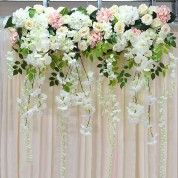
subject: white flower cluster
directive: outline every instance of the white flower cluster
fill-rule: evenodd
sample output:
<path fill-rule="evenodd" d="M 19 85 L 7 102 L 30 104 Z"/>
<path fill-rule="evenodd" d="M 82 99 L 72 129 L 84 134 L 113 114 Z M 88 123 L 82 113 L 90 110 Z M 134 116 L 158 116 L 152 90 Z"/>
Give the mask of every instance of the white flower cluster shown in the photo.
<path fill-rule="evenodd" d="M 12 51 L 8 51 L 7 55 L 6 56 L 8 67 L 8 77 L 11 78 L 12 78 L 13 74 L 13 70 L 14 60 L 14 52 Z"/>
<path fill-rule="evenodd" d="M 72 69 L 71 73 L 70 77 L 66 79 L 67 82 L 71 82 L 72 84 L 71 90 L 70 93 L 63 90 L 60 91 L 60 95 L 56 97 L 56 100 L 58 105 L 58 109 L 59 109 L 61 113 L 66 112 L 66 110 L 71 109 L 69 108 L 80 106 L 82 109 L 83 115 L 84 120 L 84 124 L 81 124 L 81 133 L 85 135 L 91 135 L 91 123 L 92 116 L 95 110 L 95 109 L 92 104 L 92 100 L 90 97 L 90 92 L 91 83 L 93 79 L 93 74 L 94 73 L 90 72 L 87 74 L 88 78 L 87 80 L 83 80 L 80 84 L 80 81 L 76 79 L 78 78 L 79 76 L 81 81 L 82 76 L 81 67 L 79 64 L 76 69 L 79 71 L 73 70 Z M 82 87 L 81 90 L 81 92 L 78 91 L 78 86 Z"/>
<path fill-rule="evenodd" d="M 105 60 L 106 64 L 106 68 L 104 68 L 102 73 L 105 74 L 103 73 L 108 73 L 108 78 L 111 80 L 117 79 L 115 78 L 117 77 L 113 71 L 113 66 L 114 68 L 113 63 L 114 62 L 116 62 L 116 60 L 113 55 L 112 53 L 109 58 Z"/>
<path fill-rule="evenodd" d="M 47 98 L 47 96 L 43 93 L 41 91 L 41 87 L 44 82 L 45 78 L 44 73 L 42 72 L 40 73 L 38 73 L 34 79 L 36 81 L 29 81 L 26 76 L 24 82 L 24 86 L 21 93 L 21 98 L 18 98 L 17 103 L 18 101 L 19 106 L 20 118 L 22 122 L 21 121 L 21 126 L 22 130 L 25 134 L 25 141 L 27 148 L 27 157 L 30 162 L 31 158 L 31 144 L 30 140 L 31 126 L 31 120 L 33 117 L 35 113 L 41 114 L 41 111 L 45 109 L 46 107 L 45 101 Z"/>

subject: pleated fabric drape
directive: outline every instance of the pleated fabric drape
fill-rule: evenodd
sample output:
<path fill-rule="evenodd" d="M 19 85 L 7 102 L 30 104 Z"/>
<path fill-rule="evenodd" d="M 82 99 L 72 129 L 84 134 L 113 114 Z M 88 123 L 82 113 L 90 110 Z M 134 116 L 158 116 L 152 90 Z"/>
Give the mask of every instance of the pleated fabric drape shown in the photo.
<path fill-rule="evenodd" d="M 20 93 L 23 82 L 21 77 L 15 76 L 12 80 L 8 79 L 7 72 L 7 67 L 6 54 L 9 48 L 9 39 L 7 31 L 3 30 L 1 22 L 0 39 L 0 144 L 1 142 L 0 153 L 1 178 L 61 178 L 60 174 L 61 164 L 61 148 L 60 119 L 55 100 L 55 96 L 59 94 L 59 89 L 56 87 L 49 87 L 46 81 L 42 91 L 48 95 L 47 106 L 42 116 L 36 115 L 32 121 L 32 162 L 27 162 L 26 148 L 24 141 L 25 139 L 23 133 L 21 133 L 19 116 L 18 117 L 17 99 L 20 95 Z M 65 119 L 67 136 L 66 164 L 66 178 L 107 178 L 110 149 L 107 139 L 106 122 L 105 115 L 103 115 L 103 109 L 99 103 L 97 95 L 97 88 L 98 70 L 93 68 L 91 63 L 88 63 L 87 69 L 95 72 L 95 79 L 92 86 L 92 92 L 93 102 L 96 108 L 92 123 L 93 127 L 92 136 L 86 137 L 80 134 L 80 129 L 81 117 L 79 108 L 73 108 L 69 111 L 69 117 Z M 126 109 L 129 97 L 129 92 L 127 88 L 121 91 L 118 86 L 115 90 L 120 105 L 121 113 L 121 120 L 118 125 L 116 136 L 116 144 L 113 161 L 112 178 L 159 178 L 160 136 L 158 136 L 158 143 L 151 146 L 147 144 L 148 138 L 148 130 L 141 125 L 133 125 L 128 122 Z M 178 92 L 177 88 L 178 84 L 178 78 L 176 74 L 176 90 L 174 96 L 168 99 L 165 112 L 165 117 L 167 120 L 167 136 L 168 140 L 167 155 L 167 178 L 178 178 L 177 161 L 178 157 L 177 153 L 178 147 Z M 153 128 L 155 132 L 159 132 L 158 122 L 159 118 L 159 105 L 157 104 L 151 107 Z M 163 78 L 158 78 L 152 84 L 152 93 L 158 97 L 162 94 L 163 83 Z M 107 93 L 108 87 L 105 83 L 102 90 L 103 95 Z M 165 80 L 166 86 L 170 87 L 170 78 L 168 75 Z M 174 54 L 178 55 L 178 49 L 174 49 Z M 140 99 L 144 100 L 144 94 Z M 178 38 L 178 33 L 175 34 Z M 174 29 L 178 30 L 176 26 Z"/>

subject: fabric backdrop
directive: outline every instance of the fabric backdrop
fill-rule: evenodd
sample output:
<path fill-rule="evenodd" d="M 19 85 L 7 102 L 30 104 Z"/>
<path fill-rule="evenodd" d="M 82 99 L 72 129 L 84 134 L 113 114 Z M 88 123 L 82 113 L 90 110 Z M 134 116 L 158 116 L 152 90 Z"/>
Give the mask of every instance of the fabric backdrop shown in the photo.
<path fill-rule="evenodd" d="M 60 131 L 60 118 L 57 111 L 57 106 L 55 101 L 55 97 L 59 92 L 58 87 L 49 87 L 47 81 L 43 89 L 48 96 L 47 103 L 47 108 L 44 112 L 41 118 L 37 115 L 33 118 L 32 125 L 32 162 L 26 162 L 26 148 L 24 142 L 24 136 L 20 129 L 20 122 L 17 109 L 17 99 L 20 95 L 20 91 L 22 86 L 22 79 L 18 76 L 14 77 L 13 80 L 8 79 L 7 73 L 6 54 L 9 47 L 9 42 L 8 33 L 2 29 L 2 24 L 1 22 L 0 39 L 0 140 L 1 145 L 0 150 L 1 178 L 60 178 L 61 138 Z M 93 98 L 96 109 L 92 122 L 93 128 L 92 136 L 86 137 L 80 134 L 80 126 L 81 120 L 80 111 L 77 107 L 70 110 L 71 115 L 66 119 L 67 125 L 67 163 L 66 178 L 107 178 L 108 167 L 110 147 L 107 140 L 105 117 L 102 114 L 102 108 L 98 101 L 97 94 L 97 75 L 95 75 L 95 80 L 92 88 Z M 126 89 L 121 91 L 118 86 L 117 92 L 117 97 L 120 103 L 121 113 L 121 120 L 118 125 L 117 134 L 117 140 L 113 162 L 112 178 L 159 178 L 159 158 L 160 142 L 158 137 L 158 144 L 151 146 L 147 144 L 148 138 L 148 131 L 141 125 L 132 125 L 127 120 L 127 114 L 125 110 L 128 100 L 129 93 Z M 178 93 L 177 88 L 178 77 L 176 77 L 176 90 L 173 98 L 168 99 L 165 115 L 167 122 L 167 135 L 168 139 L 167 158 L 167 178 L 178 178 L 177 164 L 178 132 Z M 155 132 L 159 132 L 158 122 L 159 116 L 159 105 L 156 105 L 151 108 L 152 112 L 152 118 L 153 128 Z M 152 91 L 157 97 L 161 95 L 162 79 L 158 78 L 152 85 Z M 102 92 L 106 93 L 108 87 L 105 85 Z M 174 30 L 178 31 L 177 26 L 172 26 Z M 88 64 L 88 69 L 91 69 L 92 64 Z M 169 87 L 169 76 L 166 80 Z M 177 48 L 174 53 L 178 56 Z M 97 73 L 97 69 L 93 69 Z M 175 34 L 178 38 L 178 33 Z"/>

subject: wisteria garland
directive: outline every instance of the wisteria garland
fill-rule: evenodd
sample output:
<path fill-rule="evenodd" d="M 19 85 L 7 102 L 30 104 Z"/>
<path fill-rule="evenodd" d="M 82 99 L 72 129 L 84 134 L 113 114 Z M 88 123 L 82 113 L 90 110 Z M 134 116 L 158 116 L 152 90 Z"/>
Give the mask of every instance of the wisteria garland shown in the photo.
<path fill-rule="evenodd" d="M 46 8 L 40 5 L 36 5 L 32 7 L 21 8 L 15 12 L 5 20 L 5 27 L 10 31 L 12 49 L 7 55 L 9 76 L 20 74 L 24 74 L 24 86 L 23 86 L 20 99 L 18 99 L 21 124 L 26 136 L 27 151 L 29 160 L 31 159 L 31 147 L 30 143 L 31 119 L 36 112 L 41 112 L 45 107 L 46 95 L 42 93 L 42 86 L 44 82 L 47 71 L 50 71 L 49 86 L 61 86 L 59 94 L 56 98 L 58 109 L 62 115 L 72 107 L 78 107 L 82 108 L 84 118 L 80 130 L 83 135 L 91 135 L 92 125 L 91 119 L 95 110 L 91 97 L 91 86 L 93 78 L 93 73 L 87 71 L 84 60 L 98 61 L 97 66 L 102 77 L 100 77 L 98 87 L 100 91 L 98 96 L 102 99 L 101 93 L 102 83 L 107 77 L 110 88 L 118 84 L 122 90 L 129 81 L 130 85 L 130 100 L 127 108 L 128 114 L 128 119 L 133 123 L 143 123 L 150 131 L 152 138 L 150 144 L 155 143 L 157 134 L 153 134 L 151 122 L 151 104 L 155 103 L 155 98 L 151 95 L 150 82 L 162 73 L 164 77 L 168 69 L 172 71 L 171 75 L 174 79 L 175 65 L 175 58 L 170 52 L 172 47 L 176 47 L 174 34 L 170 32 L 170 28 L 168 24 L 175 20 L 175 16 L 167 6 L 148 6 L 142 3 L 138 8 L 131 6 L 120 6 L 114 5 L 109 8 L 104 8 L 98 9 L 90 4 L 87 8 L 80 7 L 70 10 L 65 7 L 60 7 L 56 10 L 51 7 Z M 111 139 L 115 137 L 111 130 L 116 132 L 116 121 L 119 121 L 119 111 L 116 97 L 111 91 L 108 95 L 108 100 L 104 101 L 107 106 L 112 105 L 111 115 L 106 107 L 104 110 L 108 115 L 107 123 L 109 139 L 113 149 L 114 141 Z M 145 103 L 141 103 L 139 99 L 140 90 L 145 90 L 148 95 L 146 103 L 148 110 L 148 117 L 144 117 Z M 164 54 L 170 57 L 167 64 L 161 59 Z M 13 60 L 14 51 L 19 55 L 19 59 Z M 174 84 L 174 80 L 172 80 L 172 89 L 170 95 L 173 95 Z M 63 156 L 61 164 L 65 165 L 65 159 Z M 62 170 L 61 176 L 65 177 L 65 170 Z M 109 169 L 109 178 L 111 175 L 111 170 Z M 65 138 L 62 145 L 65 147 Z"/>

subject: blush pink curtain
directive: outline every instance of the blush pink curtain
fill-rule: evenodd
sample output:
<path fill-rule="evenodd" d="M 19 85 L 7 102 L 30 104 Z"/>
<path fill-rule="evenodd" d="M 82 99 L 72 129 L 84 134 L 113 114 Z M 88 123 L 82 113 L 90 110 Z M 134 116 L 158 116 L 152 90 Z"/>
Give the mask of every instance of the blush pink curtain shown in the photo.
<path fill-rule="evenodd" d="M 16 99 L 20 96 L 20 92 L 22 85 L 22 81 L 21 77 L 14 77 L 13 80 L 8 79 L 7 73 L 6 54 L 9 47 L 9 42 L 8 33 L 1 28 L 0 33 L 0 140 L 1 146 L 0 150 L 1 178 L 60 178 L 61 139 L 60 130 L 60 118 L 57 109 L 57 105 L 55 101 L 55 97 L 59 92 L 58 87 L 49 87 L 47 81 L 44 87 L 44 91 L 48 96 L 46 109 L 41 118 L 37 115 L 33 118 L 32 125 L 32 162 L 27 162 L 26 148 L 24 142 L 24 136 L 20 129 L 20 121 L 18 115 Z M 71 114 L 66 120 L 67 126 L 66 130 L 67 134 L 66 178 L 107 178 L 110 147 L 107 140 L 106 125 L 105 117 L 102 113 L 102 108 L 99 103 L 97 95 L 97 75 L 95 75 L 95 81 L 92 87 L 93 98 L 96 109 L 92 122 L 93 126 L 93 131 L 92 136 L 86 137 L 80 134 L 80 126 L 81 120 L 80 111 L 77 107 L 70 110 Z M 117 97 L 120 103 L 121 113 L 121 120 L 118 125 L 115 151 L 113 161 L 112 178 L 159 178 L 159 159 L 160 141 L 158 137 L 158 145 L 149 146 L 147 143 L 148 139 L 148 131 L 141 125 L 133 125 L 127 122 L 127 114 L 125 110 L 128 102 L 128 93 L 127 89 L 122 91 L 117 87 Z M 177 88 L 178 77 L 176 77 L 176 90 L 174 96 L 167 101 L 167 105 L 165 113 L 167 120 L 167 135 L 168 139 L 167 158 L 167 178 L 178 178 L 177 168 L 178 130 L 178 92 Z M 159 116 L 159 105 L 152 106 L 152 121 L 154 131 L 159 132 L 158 122 Z M 162 79 L 158 79 L 153 83 L 152 90 L 157 97 L 161 95 Z M 104 85 L 102 93 L 106 93 L 108 85 Z M 178 49 L 173 51 L 178 57 Z M 166 80 L 169 87 L 169 76 Z M 96 73 L 98 73 L 97 69 L 92 69 Z M 177 26 L 173 27 L 178 31 Z M 92 64 L 88 64 L 90 69 Z M 178 38 L 178 33 L 175 34 Z"/>

